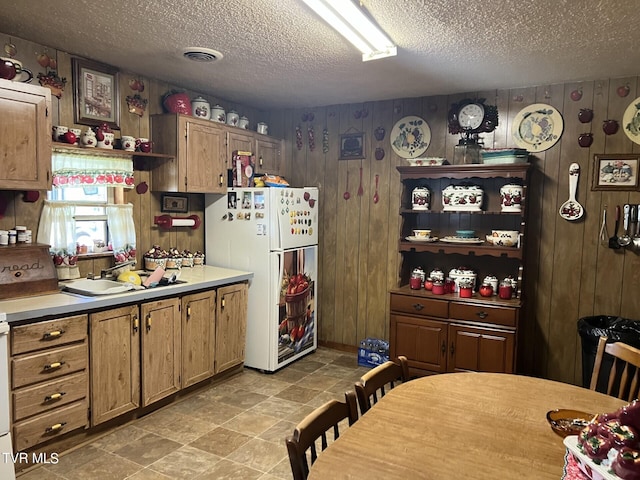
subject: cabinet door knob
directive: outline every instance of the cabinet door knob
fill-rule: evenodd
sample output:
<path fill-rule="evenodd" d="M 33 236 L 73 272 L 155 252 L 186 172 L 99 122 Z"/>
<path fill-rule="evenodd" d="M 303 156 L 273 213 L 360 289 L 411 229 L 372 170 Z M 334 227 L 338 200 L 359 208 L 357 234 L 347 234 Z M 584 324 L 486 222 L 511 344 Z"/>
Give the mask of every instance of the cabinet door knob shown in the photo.
<path fill-rule="evenodd" d="M 50 370 L 57 369 L 63 366 L 65 363 L 64 361 L 60 361 L 58 362 L 54 362 L 49 364 L 45 364 L 43 368 L 45 369 L 43 370 Z"/>
<path fill-rule="evenodd" d="M 454 343 L 452 342 L 450 346 L 450 352 L 451 356 L 453 356 L 455 351 L 454 347 Z"/>
<path fill-rule="evenodd" d="M 262 154 L 259 158 L 259 166 L 262 167 L 263 165 L 263 159 Z"/>
<path fill-rule="evenodd" d="M 57 338 L 61 336 L 61 335 L 65 333 L 65 331 L 61 329 L 61 330 L 49 332 L 44 333 L 43 338 L 43 339 L 47 340 Z"/>
<path fill-rule="evenodd" d="M 147 332 L 151 330 L 151 316 L 149 313 L 146 318 L 146 330 Z"/>
<path fill-rule="evenodd" d="M 483 311 L 480 311 L 475 314 L 481 319 L 485 319 L 489 314 Z"/>
<path fill-rule="evenodd" d="M 187 320 L 189 320 L 191 315 L 191 307 L 190 303 L 188 304 L 187 305 L 186 310 Z"/>
<path fill-rule="evenodd" d="M 446 344 L 444 340 L 442 342 L 441 348 L 441 352 L 443 356 L 446 355 Z"/>
<path fill-rule="evenodd" d="M 417 304 L 413 304 L 414 309 L 419 311 L 423 309 L 424 307 L 424 305 L 419 303 L 415 303 Z"/>
<path fill-rule="evenodd" d="M 134 315 L 133 318 L 133 332 L 136 333 L 138 332 L 139 328 L 139 320 L 137 315 Z"/>

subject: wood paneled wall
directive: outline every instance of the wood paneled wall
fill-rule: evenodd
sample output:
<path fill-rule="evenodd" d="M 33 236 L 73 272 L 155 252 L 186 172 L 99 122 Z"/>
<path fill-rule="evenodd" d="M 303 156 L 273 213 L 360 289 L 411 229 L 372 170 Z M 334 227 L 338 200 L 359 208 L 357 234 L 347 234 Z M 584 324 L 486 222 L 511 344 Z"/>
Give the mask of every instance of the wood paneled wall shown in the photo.
<path fill-rule="evenodd" d="M 640 255 L 630 250 L 611 250 L 598 239 L 604 209 L 608 210 L 608 233 L 613 234 L 615 206 L 627 203 L 640 203 L 640 191 L 592 191 L 594 153 L 634 153 L 640 150 L 623 132 L 622 117 L 625 109 L 640 93 L 636 77 L 508 90 L 470 92 L 460 95 L 427 97 L 279 111 L 273 114 L 270 127 L 275 135 L 285 137 L 288 180 L 294 186 L 315 185 L 320 187 L 321 229 L 320 233 L 319 338 L 325 342 L 352 345 L 369 336 L 388 339 L 388 289 L 396 286 L 399 258 L 397 253 L 400 185 L 396 165 L 407 164 L 390 149 L 389 133 L 397 120 L 408 115 L 417 115 L 425 119 L 431 128 L 432 138 L 425 156 L 444 156 L 451 160 L 458 137 L 448 133 L 446 119 L 449 106 L 463 98 L 485 98 L 499 109 L 499 126 L 494 132 L 482 136 L 487 148 L 513 147 L 511 129 L 515 117 L 522 108 L 533 103 L 547 103 L 557 108 L 564 117 L 564 131 L 560 141 L 552 148 L 531 157 L 533 171 L 529 191 L 529 217 L 525 274 L 526 307 L 518 341 L 518 368 L 520 372 L 578 384 L 582 383 L 581 344 L 576 325 L 579 318 L 594 315 L 611 315 L 640 320 Z M 564 221 L 558 214 L 559 207 L 568 197 L 568 168 L 573 161 L 582 166 L 577 197 L 586 210 L 585 216 L 577 222 Z M 338 161 L 340 135 L 351 131 L 365 131 L 366 159 Z M 615 135 L 605 135 L 601 127 L 605 119 L 616 119 L 621 125 Z M 592 108 L 595 114 L 591 123 L 579 123 L 578 114 L 581 108 Z M 592 132 L 594 140 L 589 149 L 578 146 L 578 135 Z M 379 125 L 386 130 L 385 138 L 379 143 L 372 134 Z M 379 203 L 373 203 L 375 175 L 379 175 Z M 364 196 L 356 196 L 361 168 L 363 173 Z M 323 152 L 322 132 L 326 127 L 329 138 L 328 152 Z M 310 150 L 307 131 L 311 126 L 315 135 L 315 148 Z M 296 144 L 296 126 L 303 131 L 303 144 L 300 150 Z M 621 98 L 615 90 L 627 83 L 631 93 Z M 374 154 L 376 146 L 385 149 L 385 158 L 376 161 Z M 576 89 L 582 89 L 582 98 L 575 102 L 570 95 Z M 348 176 L 350 200 L 343 200 Z"/>
<path fill-rule="evenodd" d="M 591 191 L 594 153 L 637 153 L 640 149 L 626 137 L 621 127 L 615 135 L 604 135 L 601 124 L 606 118 L 621 121 L 625 109 L 640 93 L 637 77 L 506 90 L 467 93 L 462 95 L 406 98 L 383 101 L 264 112 L 206 95 L 207 100 L 248 116 L 252 122 L 267 120 L 272 136 L 285 138 L 286 175 L 292 186 L 315 185 L 320 188 L 319 335 L 321 341 L 354 346 L 368 336 L 388 339 L 388 290 L 396 285 L 400 259 L 397 253 L 400 185 L 396 166 L 404 163 L 390 148 L 389 135 L 394 124 L 406 115 L 419 115 L 429 123 L 433 138 L 425 155 L 451 158 L 458 137 L 448 134 L 446 120 L 449 105 L 465 97 L 482 97 L 499 108 L 499 125 L 495 132 L 483 136 L 486 147 L 513 147 L 510 130 L 515 116 L 522 108 L 533 103 L 548 103 L 563 113 L 565 129 L 562 138 L 553 148 L 532 157 L 533 171 L 529 194 L 529 218 L 525 275 L 527 304 L 518 345 L 518 371 L 572 383 L 581 383 L 581 348 L 576 326 L 578 318 L 594 315 L 616 315 L 640 320 L 640 255 L 629 250 L 610 250 L 598 238 L 603 209 L 608 209 L 608 233 L 612 236 L 615 205 L 640 202 L 640 191 Z M 153 225 L 153 216 L 160 214 L 160 193 L 137 194 L 134 190 L 126 192 L 125 200 L 133 204 L 140 253 L 154 244 L 198 251 L 204 249 L 204 230 L 176 229 L 166 232 Z M 149 105 L 143 118 L 122 110 L 122 133 L 149 137 L 149 114 L 162 112 L 161 96 L 174 85 L 142 77 Z M 1 191 L 9 206 L 0 221 L 0 229 L 22 224 L 36 229 L 43 201 L 24 203 L 21 192 Z M 69 80 L 61 101 L 54 100 L 53 124 L 73 125 L 73 104 L 70 54 L 49 49 L 47 54 L 57 56 L 60 74 Z M 568 198 L 568 167 L 574 161 L 582 166 L 577 198 L 587 214 L 578 222 L 567 222 L 558 216 L 559 205 Z M 354 131 L 365 132 L 365 160 L 338 161 L 340 134 Z M 36 74 L 42 70 L 33 53 L 42 51 L 46 47 L 12 37 L 18 49 L 18 58 Z M 126 106 L 125 97 L 133 93 L 127 85 L 135 73 L 120 72 L 121 105 Z M 190 214 L 204 215 L 202 195 L 189 195 Z M 592 132 L 595 140 L 590 148 L 579 148 L 577 141 L 579 133 Z M 593 108 L 593 122 L 582 125 L 576 116 L 581 108 Z M 135 173 L 137 183 L 151 181 L 147 165 Z M 379 125 L 387 130 L 383 141 L 376 141 L 373 132 Z M 629 95 L 621 98 L 616 92 L 618 86 L 627 84 L 631 87 Z M 375 175 L 379 175 L 379 202 L 374 204 Z M 313 127 L 315 149 L 309 149 L 308 127 Z M 384 148 L 385 158 L 376 161 L 374 153 L 376 147 Z M 579 101 L 573 101 L 569 93 L 580 88 L 583 94 Z M 297 149 L 296 129 L 301 127 L 303 148 Z M 328 150 L 323 152 L 323 131 L 328 131 Z M 357 196 L 361 167 L 364 193 Z M 348 175 L 351 198 L 343 200 Z M 93 270 L 92 261 L 82 272 Z"/>

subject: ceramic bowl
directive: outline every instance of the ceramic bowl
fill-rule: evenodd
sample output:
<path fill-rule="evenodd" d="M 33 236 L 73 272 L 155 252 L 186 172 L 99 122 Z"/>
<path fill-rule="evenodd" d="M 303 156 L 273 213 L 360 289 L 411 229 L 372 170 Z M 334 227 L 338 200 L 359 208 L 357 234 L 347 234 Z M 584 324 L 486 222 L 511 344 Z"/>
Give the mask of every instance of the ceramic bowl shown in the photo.
<path fill-rule="evenodd" d="M 494 245 L 511 247 L 517 245 L 520 231 L 504 230 L 492 230 L 492 234 L 487 236 L 487 241 Z"/>
<path fill-rule="evenodd" d="M 431 234 L 431 230 L 427 229 L 414 229 L 413 232 L 414 237 L 421 238 L 429 238 Z"/>
<path fill-rule="evenodd" d="M 547 413 L 547 420 L 554 432 L 563 438 L 569 435 L 578 435 L 583 428 L 593 419 L 594 415 L 585 412 L 565 409 L 559 409 L 557 410 L 552 410 Z"/>

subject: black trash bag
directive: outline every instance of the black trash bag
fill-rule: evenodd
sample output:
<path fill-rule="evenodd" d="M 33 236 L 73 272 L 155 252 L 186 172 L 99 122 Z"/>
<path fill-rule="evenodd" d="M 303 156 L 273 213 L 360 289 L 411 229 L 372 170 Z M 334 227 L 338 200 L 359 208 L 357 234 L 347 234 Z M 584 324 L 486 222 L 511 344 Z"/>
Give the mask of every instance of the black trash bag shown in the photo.
<path fill-rule="evenodd" d="M 603 336 L 608 337 L 608 342 L 615 342 L 620 341 L 640 349 L 640 321 L 611 316 L 591 316 L 578 319 L 577 328 L 581 338 L 582 348 L 582 373 L 583 387 L 589 388 L 599 340 L 599 337 Z M 607 371 L 611 368 L 612 360 L 610 357 L 604 357 L 602 365 L 602 370 Z M 600 377 L 597 387 L 597 391 L 606 391 L 606 380 Z"/>

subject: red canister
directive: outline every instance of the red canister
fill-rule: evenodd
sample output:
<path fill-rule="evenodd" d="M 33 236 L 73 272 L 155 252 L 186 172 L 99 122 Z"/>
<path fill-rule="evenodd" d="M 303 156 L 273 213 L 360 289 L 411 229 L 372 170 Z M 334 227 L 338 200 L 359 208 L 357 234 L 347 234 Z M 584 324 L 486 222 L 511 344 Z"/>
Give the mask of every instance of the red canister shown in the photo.
<path fill-rule="evenodd" d="M 465 287 L 461 286 L 459 289 L 459 297 L 464 298 L 471 298 L 472 296 L 472 288 L 470 287 Z"/>
<path fill-rule="evenodd" d="M 441 281 L 434 280 L 433 282 L 432 291 L 433 294 L 440 295 L 445 294 L 445 286 L 443 282 Z"/>
<path fill-rule="evenodd" d="M 425 280 L 424 284 L 424 288 L 429 291 L 432 291 L 434 283 L 434 280 L 430 277 L 429 277 Z"/>
<path fill-rule="evenodd" d="M 500 283 L 498 291 L 499 298 L 504 299 L 511 299 L 512 297 L 513 291 L 513 287 L 510 279 L 505 279 Z"/>
<path fill-rule="evenodd" d="M 418 275 L 412 275 L 409 281 L 410 288 L 413 289 L 420 289 L 422 285 L 422 280 L 420 276 Z"/>
<path fill-rule="evenodd" d="M 449 277 L 446 277 L 444 281 L 444 287 L 445 293 L 454 293 L 455 291 L 455 283 L 453 279 Z"/>

